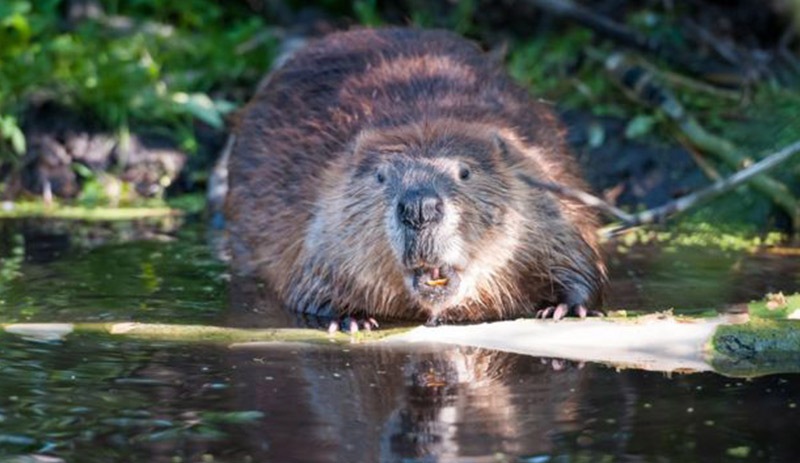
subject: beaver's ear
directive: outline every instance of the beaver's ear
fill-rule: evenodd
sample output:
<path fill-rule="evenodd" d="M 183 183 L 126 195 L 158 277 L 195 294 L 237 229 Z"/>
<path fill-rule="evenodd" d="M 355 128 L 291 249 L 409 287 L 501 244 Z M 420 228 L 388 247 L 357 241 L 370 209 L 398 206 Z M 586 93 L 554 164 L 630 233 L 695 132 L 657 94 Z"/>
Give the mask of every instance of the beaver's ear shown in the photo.
<path fill-rule="evenodd" d="M 491 136 L 494 151 L 493 154 L 510 166 L 519 162 L 525 158 L 515 145 L 513 139 L 510 139 L 507 134 L 503 134 L 500 132 L 493 132 Z"/>
<path fill-rule="evenodd" d="M 365 149 L 365 148 L 371 144 L 372 139 L 374 139 L 375 135 L 371 130 L 361 130 L 355 138 L 350 144 L 349 149 L 349 153 L 355 156 L 359 156 Z"/>
<path fill-rule="evenodd" d="M 508 147 L 506 142 L 498 132 L 493 132 L 491 135 L 492 144 L 493 148 L 493 154 L 501 159 L 507 159 L 508 155 Z"/>

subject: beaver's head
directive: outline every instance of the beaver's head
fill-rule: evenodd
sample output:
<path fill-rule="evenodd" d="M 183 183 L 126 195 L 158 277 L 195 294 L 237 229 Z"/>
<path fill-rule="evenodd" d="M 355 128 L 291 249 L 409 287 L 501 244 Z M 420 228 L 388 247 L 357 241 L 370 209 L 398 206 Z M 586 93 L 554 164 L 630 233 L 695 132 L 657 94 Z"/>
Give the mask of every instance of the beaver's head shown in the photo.
<path fill-rule="evenodd" d="M 402 275 L 408 298 L 434 317 L 444 310 L 456 309 L 479 297 L 490 288 L 508 260 L 512 259 L 519 229 L 519 215 L 514 211 L 520 199 L 514 197 L 513 178 L 500 137 L 488 130 L 472 130 L 468 127 L 434 124 L 421 126 L 415 125 L 397 129 L 368 131 L 359 137 L 354 155 L 355 169 L 353 180 L 361 191 L 368 189 L 377 206 L 366 212 L 380 215 L 380 223 L 394 258 L 394 268 Z"/>

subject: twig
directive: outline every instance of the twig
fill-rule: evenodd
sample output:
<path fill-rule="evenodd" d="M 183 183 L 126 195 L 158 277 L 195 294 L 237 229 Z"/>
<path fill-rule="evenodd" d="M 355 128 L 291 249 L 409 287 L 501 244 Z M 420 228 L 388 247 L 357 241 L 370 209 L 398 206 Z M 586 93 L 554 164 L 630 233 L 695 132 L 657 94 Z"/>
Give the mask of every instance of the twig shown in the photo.
<path fill-rule="evenodd" d="M 519 175 L 518 177 L 532 188 L 538 188 L 550 191 L 560 196 L 573 199 L 585 205 L 599 210 L 625 223 L 632 223 L 635 219 L 634 215 L 628 213 L 595 196 L 585 192 L 556 183 L 539 181 L 526 175 Z"/>
<path fill-rule="evenodd" d="M 638 33 L 624 25 L 602 16 L 596 14 L 571 0 L 526 0 L 529 4 L 555 15 L 575 22 L 590 29 L 598 34 L 606 37 L 625 47 L 634 49 L 655 55 L 676 65 L 694 75 L 701 76 L 706 75 L 705 62 L 686 58 L 684 51 L 667 46 L 663 43 Z M 747 82 L 733 74 L 733 84 L 740 85 Z M 734 74 L 739 68 L 729 70 Z"/>
<path fill-rule="evenodd" d="M 664 81 L 693 90 L 706 93 L 723 98 L 734 100 L 744 100 L 743 89 L 730 89 L 721 87 L 698 79 L 694 77 L 673 71 L 665 70 L 659 68 L 646 59 L 638 55 L 634 59 L 624 53 L 615 53 L 610 56 L 606 53 L 595 47 L 589 47 L 584 50 L 585 55 L 594 60 L 603 63 L 610 59 L 619 59 L 625 61 L 626 65 L 630 66 L 634 64 L 643 68 L 650 73 L 660 78 Z"/>
<path fill-rule="evenodd" d="M 671 71 L 665 71 L 657 68 L 649 62 L 643 60 L 642 65 L 650 71 L 659 75 L 666 81 L 676 85 L 682 86 L 695 91 L 707 93 L 716 96 L 732 100 L 740 100 L 744 97 L 742 91 L 725 89 L 712 84 L 701 81 L 689 76 L 684 75 Z"/>
<path fill-rule="evenodd" d="M 609 231 L 610 235 L 636 226 L 661 222 L 670 216 L 678 214 L 727 192 L 748 181 L 753 181 L 753 177 L 766 172 L 789 160 L 800 151 L 800 139 L 778 151 L 724 179 L 720 180 L 705 188 L 667 203 L 661 206 L 634 214 L 629 214 L 597 197 L 581 191 L 558 184 L 538 181 L 527 176 L 519 177 L 531 187 L 544 189 L 565 197 L 574 199 L 586 205 L 597 209 L 621 221 L 621 225 Z"/>
<path fill-rule="evenodd" d="M 702 126 L 667 89 L 654 83 L 653 75 L 640 66 L 630 62 L 624 55 L 616 53 L 608 57 L 605 62 L 605 67 L 614 81 L 628 97 L 635 101 L 661 111 L 668 116 L 681 132 L 693 145 L 715 157 L 733 169 L 738 169 L 751 163 L 751 160 L 741 155 L 738 148 L 728 140 L 706 131 Z M 769 176 L 764 175 L 753 179 L 752 184 L 757 190 L 766 195 L 787 213 L 795 231 L 800 230 L 800 205 L 786 185 Z"/>
<path fill-rule="evenodd" d="M 722 179 L 722 176 L 715 166 L 700 153 L 696 147 L 683 137 L 679 137 L 679 141 L 684 147 L 696 163 L 709 179 L 713 181 L 718 181 Z"/>
<path fill-rule="evenodd" d="M 587 27 L 624 45 L 648 52 L 660 53 L 660 46 L 657 42 L 639 34 L 632 30 L 607 18 L 595 14 L 589 10 L 571 0 L 527 0 L 531 4 L 555 15 L 571 19 Z"/>
<path fill-rule="evenodd" d="M 687 28 L 696 34 L 698 39 L 711 48 L 721 57 L 731 64 L 736 65 L 741 63 L 742 58 L 733 45 L 728 41 L 722 39 L 715 36 L 709 31 L 690 19 L 686 19 L 682 22 L 687 26 Z"/>
<path fill-rule="evenodd" d="M 679 128 L 693 143 L 701 149 L 714 155 L 731 167 L 739 167 L 753 161 L 740 155 L 734 145 L 727 140 L 705 131 L 693 117 L 687 117 L 678 123 Z M 769 176 L 761 176 L 753 179 L 753 187 L 770 197 L 772 201 L 784 210 L 790 218 L 795 231 L 800 230 L 800 206 L 785 184 Z"/>
<path fill-rule="evenodd" d="M 796 73 L 800 73 L 800 62 L 789 49 L 790 44 L 797 34 L 793 26 L 789 25 L 784 32 L 781 37 L 778 44 L 778 53 L 792 68 Z"/>
<path fill-rule="evenodd" d="M 637 225 L 660 222 L 668 217 L 685 211 L 711 199 L 719 196 L 754 178 L 758 175 L 766 172 L 789 160 L 800 151 L 800 141 L 796 141 L 780 150 L 724 179 L 718 181 L 707 187 L 696 192 L 682 197 L 658 207 L 637 213 L 633 217 L 633 221 L 618 229 L 612 230 L 612 234 Z"/>

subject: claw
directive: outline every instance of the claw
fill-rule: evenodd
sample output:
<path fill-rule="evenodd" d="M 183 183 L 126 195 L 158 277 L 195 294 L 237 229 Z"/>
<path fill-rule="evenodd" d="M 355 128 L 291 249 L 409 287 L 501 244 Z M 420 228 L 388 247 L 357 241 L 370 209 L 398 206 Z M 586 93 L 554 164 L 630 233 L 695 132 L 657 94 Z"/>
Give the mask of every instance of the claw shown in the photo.
<path fill-rule="evenodd" d="M 554 321 L 558 321 L 564 318 L 567 314 L 569 310 L 568 306 L 564 303 L 560 303 L 562 304 L 558 304 L 553 313 L 552 317 Z"/>
<path fill-rule="evenodd" d="M 539 318 L 544 319 L 549 317 L 554 310 L 554 307 L 551 306 L 544 309 L 539 310 L 537 314 L 536 313 L 536 318 Z"/>
<path fill-rule="evenodd" d="M 339 324 L 338 320 L 332 320 L 329 325 L 328 328 L 328 333 L 331 335 L 335 334 L 339 329 Z"/>
<path fill-rule="evenodd" d="M 374 319 L 374 318 L 370 317 L 363 321 L 363 329 L 368 332 L 371 332 L 373 328 L 378 328 L 379 326 L 378 322 Z"/>
<path fill-rule="evenodd" d="M 571 306 L 565 303 L 560 303 L 555 306 L 552 306 L 537 310 L 534 315 L 534 318 L 541 319 L 552 318 L 555 322 L 563 319 L 568 316 L 575 316 L 584 319 L 587 317 L 601 317 L 605 316 L 605 312 L 601 309 L 588 309 L 585 305 L 581 304 Z"/>
<path fill-rule="evenodd" d="M 582 304 L 577 307 L 576 311 L 579 318 L 584 319 L 587 317 L 588 312 L 587 308 L 583 305 Z"/>
<path fill-rule="evenodd" d="M 379 323 L 372 317 L 362 319 L 350 316 L 344 316 L 344 317 L 332 320 L 328 326 L 328 330 L 329 334 L 333 334 L 339 331 L 346 331 L 350 334 L 353 335 L 358 333 L 360 329 L 367 331 L 371 331 L 379 327 Z"/>

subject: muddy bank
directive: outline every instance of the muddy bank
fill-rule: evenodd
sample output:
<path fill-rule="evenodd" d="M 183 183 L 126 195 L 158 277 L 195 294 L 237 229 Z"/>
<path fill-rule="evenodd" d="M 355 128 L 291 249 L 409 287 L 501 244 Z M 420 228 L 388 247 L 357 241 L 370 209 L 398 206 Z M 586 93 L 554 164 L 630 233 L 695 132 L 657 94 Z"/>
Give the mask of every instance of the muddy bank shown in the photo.
<path fill-rule="evenodd" d="M 84 202 L 106 202 L 112 205 L 123 205 L 141 198 L 162 198 L 167 190 L 178 192 L 192 191 L 203 187 L 204 173 L 224 140 L 224 134 L 197 123 L 197 132 L 201 137 L 201 143 L 197 153 L 190 155 L 180 147 L 173 133 L 156 128 L 132 128 L 130 132 L 123 133 L 115 132 L 105 127 L 93 115 L 79 112 L 54 103 L 31 105 L 25 114 L 22 125 L 27 141 L 27 151 L 16 166 L 10 163 L 3 166 L 1 179 L 6 185 L 3 194 L 3 200 L 13 200 L 30 196 L 38 196 L 49 202 L 53 198 L 80 199 Z"/>

